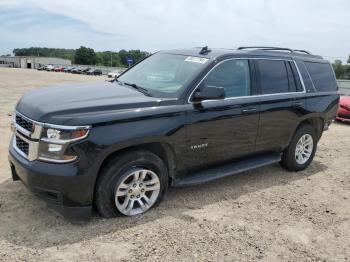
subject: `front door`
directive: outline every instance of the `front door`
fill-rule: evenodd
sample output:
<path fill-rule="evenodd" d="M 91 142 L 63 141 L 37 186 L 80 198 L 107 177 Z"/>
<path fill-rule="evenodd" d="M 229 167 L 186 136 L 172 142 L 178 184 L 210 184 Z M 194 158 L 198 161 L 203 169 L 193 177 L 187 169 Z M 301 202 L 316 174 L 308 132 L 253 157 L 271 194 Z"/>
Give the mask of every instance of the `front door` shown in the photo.
<path fill-rule="evenodd" d="M 251 97 L 252 91 L 252 74 L 250 61 L 242 59 L 228 59 L 217 64 L 203 80 L 203 84 L 213 86 L 224 87 L 226 98 L 219 100 L 211 100 L 203 101 L 199 104 L 192 103 L 192 108 L 188 111 L 187 120 L 187 141 L 188 147 L 186 159 L 186 168 L 191 169 L 199 169 L 227 161 L 253 153 L 255 148 L 259 118 L 259 102 L 257 97 Z"/>

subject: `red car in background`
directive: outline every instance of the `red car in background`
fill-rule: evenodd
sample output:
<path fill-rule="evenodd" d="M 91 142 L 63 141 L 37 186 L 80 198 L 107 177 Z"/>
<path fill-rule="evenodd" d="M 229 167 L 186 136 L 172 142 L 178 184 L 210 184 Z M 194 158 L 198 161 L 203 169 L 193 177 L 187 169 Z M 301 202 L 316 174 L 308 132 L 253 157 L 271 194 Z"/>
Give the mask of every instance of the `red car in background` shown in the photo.
<path fill-rule="evenodd" d="M 57 72 L 64 72 L 64 67 L 60 66 L 58 66 L 54 68 L 54 71 Z"/>
<path fill-rule="evenodd" d="M 336 120 L 338 120 L 346 122 L 350 122 L 350 95 L 341 95 L 338 109 L 337 113 Z"/>

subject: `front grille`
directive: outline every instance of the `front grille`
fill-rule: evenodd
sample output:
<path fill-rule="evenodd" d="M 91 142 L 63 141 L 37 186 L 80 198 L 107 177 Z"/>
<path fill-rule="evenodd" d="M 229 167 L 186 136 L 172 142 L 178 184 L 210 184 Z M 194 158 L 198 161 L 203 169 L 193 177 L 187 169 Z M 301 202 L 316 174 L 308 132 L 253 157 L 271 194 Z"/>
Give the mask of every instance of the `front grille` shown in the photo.
<path fill-rule="evenodd" d="M 343 114 L 338 114 L 338 117 L 345 119 L 350 119 L 350 113 L 349 115 Z"/>
<path fill-rule="evenodd" d="M 15 119 L 17 124 L 24 129 L 30 132 L 33 132 L 34 130 L 34 126 L 33 122 L 30 122 L 32 121 L 26 119 L 20 115 L 16 114 L 16 115 Z"/>
<path fill-rule="evenodd" d="M 16 144 L 17 148 L 25 154 L 28 155 L 29 151 L 29 144 L 27 142 L 20 138 L 21 137 L 16 136 Z"/>

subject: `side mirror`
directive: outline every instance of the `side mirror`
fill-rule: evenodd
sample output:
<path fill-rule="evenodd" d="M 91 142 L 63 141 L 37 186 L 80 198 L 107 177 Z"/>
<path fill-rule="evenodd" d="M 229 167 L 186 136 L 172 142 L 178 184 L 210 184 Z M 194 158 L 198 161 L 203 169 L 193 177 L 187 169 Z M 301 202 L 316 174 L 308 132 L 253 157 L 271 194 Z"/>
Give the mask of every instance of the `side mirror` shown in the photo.
<path fill-rule="evenodd" d="M 225 97 L 225 89 L 222 87 L 211 86 L 203 84 L 195 92 L 192 98 L 192 101 L 195 102 L 199 102 L 205 100 L 211 100 L 224 99 Z"/>

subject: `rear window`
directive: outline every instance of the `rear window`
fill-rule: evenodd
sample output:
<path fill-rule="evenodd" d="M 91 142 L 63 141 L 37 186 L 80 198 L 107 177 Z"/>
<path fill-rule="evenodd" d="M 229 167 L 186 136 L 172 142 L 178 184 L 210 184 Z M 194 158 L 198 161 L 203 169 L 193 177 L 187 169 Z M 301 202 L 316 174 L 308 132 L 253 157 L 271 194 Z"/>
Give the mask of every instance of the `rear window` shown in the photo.
<path fill-rule="evenodd" d="M 257 60 L 259 70 L 259 74 L 261 90 L 261 94 L 268 94 L 285 93 L 289 92 L 289 82 L 286 65 L 284 61 L 278 60 Z"/>
<path fill-rule="evenodd" d="M 330 65 L 331 64 L 326 63 L 304 62 L 307 69 L 313 82 L 314 86 L 315 87 L 317 91 L 333 91 L 337 90 L 337 86 L 333 71 Z"/>

